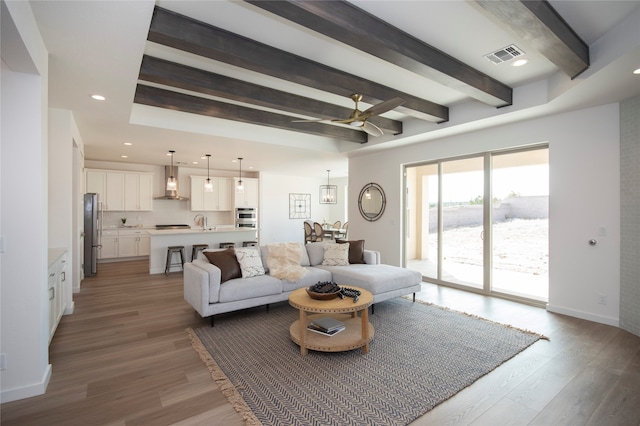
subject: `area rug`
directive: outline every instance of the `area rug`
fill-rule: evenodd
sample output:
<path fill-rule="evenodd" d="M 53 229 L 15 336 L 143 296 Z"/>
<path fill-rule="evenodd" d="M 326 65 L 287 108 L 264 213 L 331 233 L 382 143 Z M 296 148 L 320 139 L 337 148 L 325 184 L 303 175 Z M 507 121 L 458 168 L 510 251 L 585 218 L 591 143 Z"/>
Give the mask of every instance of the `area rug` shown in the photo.
<path fill-rule="evenodd" d="M 269 309 L 257 308 L 217 318 L 215 326 L 187 330 L 194 346 L 229 400 L 249 424 L 278 425 L 406 425 L 477 380 L 534 343 L 542 336 L 449 310 L 397 298 L 376 304 L 375 314 L 368 316 L 376 331 L 368 354 L 363 354 L 360 349 L 339 353 L 309 352 L 307 356 L 301 356 L 299 347 L 289 339 L 289 325 L 299 317 L 298 311 L 284 302 Z"/>

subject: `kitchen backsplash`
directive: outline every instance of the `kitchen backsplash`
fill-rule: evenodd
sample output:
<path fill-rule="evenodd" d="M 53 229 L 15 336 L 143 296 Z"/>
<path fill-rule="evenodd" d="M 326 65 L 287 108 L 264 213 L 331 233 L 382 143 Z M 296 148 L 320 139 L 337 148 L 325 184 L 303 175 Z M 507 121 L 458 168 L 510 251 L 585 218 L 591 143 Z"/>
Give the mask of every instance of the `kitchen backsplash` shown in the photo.
<path fill-rule="evenodd" d="M 103 227 L 117 227 L 122 226 L 121 218 L 126 218 L 126 226 L 133 226 L 153 227 L 157 224 L 186 224 L 192 226 L 198 226 L 195 222 L 194 218 L 200 213 L 207 217 L 207 222 L 209 226 L 234 226 L 234 212 L 193 212 L 189 210 L 190 206 L 189 201 L 161 200 L 153 200 L 153 211 L 105 211 L 103 218 Z"/>

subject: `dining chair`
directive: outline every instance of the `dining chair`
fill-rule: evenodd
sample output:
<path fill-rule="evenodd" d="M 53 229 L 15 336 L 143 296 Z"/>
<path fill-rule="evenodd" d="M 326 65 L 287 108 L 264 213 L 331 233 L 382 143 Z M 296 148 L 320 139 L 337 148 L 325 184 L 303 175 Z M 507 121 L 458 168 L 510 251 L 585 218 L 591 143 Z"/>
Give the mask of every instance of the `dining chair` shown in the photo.
<path fill-rule="evenodd" d="M 304 222 L 304 238 L 305 244 L 309 242 L 313 242 L 314 240 L 314 235 L 313 230 L 310 223 L 306 222 Z"/>
<path fill-rule="evenodd" d="M 348 229 L 349 221 L 345 222 L 343 226 L 342 225 L 343 232 L 340 233 L 339 238 L 344 239 L 348 239 Z"/>
<path fill-rule="evenodd" d="M 336 229 L 340 229 L 341 227 L 341 221 L 336 221 L 332 224 L 332 228 Z"/>
<path fill-rule="evenodd" d="M 321 224 L 317 222 L 314 222 L 314 227 L 315 237 L 314 241 L 316 242 L 323 241 L 323 236 L 324 232 L 323 228 Z"/>

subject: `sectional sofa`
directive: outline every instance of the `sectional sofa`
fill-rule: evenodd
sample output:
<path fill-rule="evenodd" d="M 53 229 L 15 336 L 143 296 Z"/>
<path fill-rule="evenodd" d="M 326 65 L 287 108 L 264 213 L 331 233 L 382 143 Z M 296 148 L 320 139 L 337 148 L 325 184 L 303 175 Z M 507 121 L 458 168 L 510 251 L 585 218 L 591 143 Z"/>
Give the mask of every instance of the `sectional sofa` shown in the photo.
<path fill-rule="evenodd" d="M 290 293 L 296 289 L 313 285 L 319 282 L 332 281 L 344 286 L 353 286 L 363 288 L 371 292 L 374 297 L 374 303 L 412 293 L 420 291 L 422 278 L 420 272 L 380 263 L 380 252 L 364 249 L 364 241 L 341 242 L 346 244 L 316 242 L 303 245 L 299 243 L 280 243 L 299 246 L 299 260 L 295 258 L 295 266 L 302 276 L 293 278 L 279 278 L 283 272 L 278 268 L 278 277 L 272 275 L 275 270 L 273 256 L 278 245 L 269 245 L 244 249 L 206 250 L 199 255 L 197 259 L 184 265 L 184 299 L 203 317 L 210 317 L 213 326 L 213 315 L 287 300 Z M 234 253 L 240 260 L 240 254 L 253 256 L 252 264 L 244 278 L 234 271 Z M 328 253 L 333 253 L 333 249 L 348 251 L 347 260 L 330 258 Z"/>

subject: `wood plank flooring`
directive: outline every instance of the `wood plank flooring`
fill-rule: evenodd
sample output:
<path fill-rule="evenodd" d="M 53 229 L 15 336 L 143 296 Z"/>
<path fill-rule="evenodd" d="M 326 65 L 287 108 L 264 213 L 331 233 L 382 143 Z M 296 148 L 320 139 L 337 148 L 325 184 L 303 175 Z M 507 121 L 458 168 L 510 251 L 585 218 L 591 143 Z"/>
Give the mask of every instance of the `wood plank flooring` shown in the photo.
<path fill-rule="evenodd" d="M 243 421 L 228 403 L 191 346 L 184 330 L 188 327 L 208 326 L 208 321 L 200 318 L 182 298 L 182 273 L 149 276 L 146 261 L 100 264 L 99 276 L 84 280 L 80 294 L 74 294 L 75 310 L 73 315 L 63 317 L 50 347 L 50 358 L 54 372 L 45 395 L 4 404 L 0 408 L 1 425 L 243 425 Z M 540 341 L 458 394 L 415 421 L 415 425 L 640 425 L 640 338 L 617 328 L 550 313 L 543 309 L 424 283 L 419 299 L 548 335 L 551 341 Z"/>

